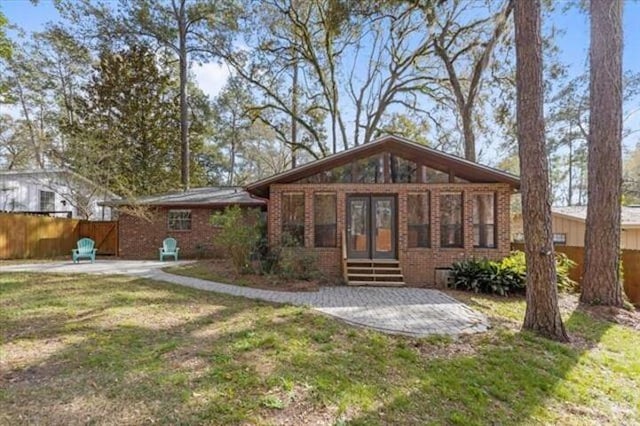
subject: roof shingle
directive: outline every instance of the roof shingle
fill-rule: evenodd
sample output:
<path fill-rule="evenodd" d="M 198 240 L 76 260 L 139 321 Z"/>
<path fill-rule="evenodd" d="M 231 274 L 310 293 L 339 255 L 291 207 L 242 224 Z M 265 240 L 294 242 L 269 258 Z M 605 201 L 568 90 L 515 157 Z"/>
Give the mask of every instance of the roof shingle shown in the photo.
<path fill-rule="evenodd" d="M 253 197 L 241 187 L 203 187 L 199 188 L 193 188 L 186 191 L 175 191 L 167 193 L 141 197 L 133 199 L 118 199 L 105 204 L 117 206 L 122 205 L 174 206 L 192 206 L 196 207 L 215 206 L 240 205 L 257 206 L 266 205 L 266 201 L 262 199 Z"/>

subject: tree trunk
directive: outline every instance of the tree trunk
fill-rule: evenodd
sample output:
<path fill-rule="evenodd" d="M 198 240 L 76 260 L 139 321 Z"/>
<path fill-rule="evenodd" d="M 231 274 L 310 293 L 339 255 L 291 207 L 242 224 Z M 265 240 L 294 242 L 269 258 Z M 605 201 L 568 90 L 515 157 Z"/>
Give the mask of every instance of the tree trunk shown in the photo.
<path fill-rule="evenodd" d="M 230 168 L 228 180 L 228 185 L 233 187 L 235 175 L 236 153 L 236 148 L 238 144 L 238 129 L 236 123 L 236 118 L 235 113 L 233 113 L 232 124 L 233 134 L 231 138 L 230 163 Z"/>
<path fill-rule="evenodd" d="M 474 133 L 472 117 L 473 113 L 473 103 L 467 103 L 461 112 L 461 115 L 463 127 L 464 143 L 465 159 L 476 162 L 476 150 L 475 133 Z"/>
<path fill-rule="evenodd" d="M 187 25 L 186 21 L 185 0 L 181 2 L 178 19 L 179 33 L 179 59 L 180 77 L 179 86 L 180 94 L 179 98 L 180 108 L 180 131 L 181 153 L 181 182 L 185 191 L 189 189 L 190 185 L 190 152 L 188 132 L 189 131 L 188 114 L 187 93 L 188 65 L 186 38 Z"/>
<path fill-rule="evenodd" d="M 525 240 L 525 250 L 527 266 L 526 297 L 527 304 L 523 329 L 534 331 L 546 337 L 561 341 L 568 341 L 568 337 L 564 328 L 557 303 L 557 287 L 551 223 L 550 192 L 548 181 L 548 164 L 545 149 L 543 106 L 542 55 L 540 29 L 540 0 L 516 0 L 515 9 L 516 72 L 517 90 L 517 127 L 521 170 L 522 210 Z"/>
<path fill-rule="evenodd" d="M 298 65 L 297 58 L 295 58 L 293 64 L 292 91 L 292 100 L 291 109 L 292 113 L 291 120 L 291 168 L 295 168 L 297 165 L 296 151 L 297 149 L 297 127 L 298 93 Z"/>
<path fill-rule="evenodd" d="M 582 283 L 581 302 L 594 303 L 615 306 L 623 306 L 623 299 L 619 271 L 622 167 L 621 156 L 622 118 L 622 0 L 592 0 L 590 4 L 591 24 L 590 85 L 590 110 L 588 156 L 588 203 L 586 223 L 584 279 Z"/>
<path fill-rule="evenodd" d="M 568 164 L 569 162 L 568 178 L 569 182 L 568 189 L 568 206 L 573 206 L 573 139 L 570 139 L 569 144 L 569 159 Z M 569 134 L 572 134 L 571 129 Z"/>
<path fill-rule="evenodd" d="M 40 142 L 39 138 L 37 138 L 33 127 L 33 123 L 30 117 L 29 113 L 29 109 L 27 107 L 24 93 L 21 82 L 19 80 L 15 83 L 18 90 L 20 101 L 21 106 L 29 132 L 29 138 L 32 145 L 34 157 L 37 165 L 39 169 L 44 169 L 44 165 L 43 156 L 41 152 Z"/>

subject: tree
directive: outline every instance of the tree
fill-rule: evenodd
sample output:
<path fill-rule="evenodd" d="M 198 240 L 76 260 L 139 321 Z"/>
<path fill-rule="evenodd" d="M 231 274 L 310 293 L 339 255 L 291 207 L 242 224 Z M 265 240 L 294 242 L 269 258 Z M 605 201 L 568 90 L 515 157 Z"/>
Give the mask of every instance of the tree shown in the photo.
<path fill-rule="evenodd" d="M 25 135 L 26 129 L 8 114 L 2 114 L 0 117 L 0 168 L 9 170 L 28 167 L 30 158 L 30 148 Z"/>
<path fill-rule="evenodd" d="M 640 143 L 638 143 L 633 151 L 629 155 L 624 165 L 624 182 L 623 182 L 624 198 L 625 204 L 640 204 Z"/>
<path fill-rule="evenodd" d="M 157 0 L 120 0 L 116 8 L 91 0 L 83 0 L 79 3 L 74 1 L 64 3 L 60 8 L 67 16 L 76 18 L 76 22 L 83 22 L 87 32 L 103 42 L 114 42 L 114 40 L 125 40 L 128 45 L 141 40 L 147 43 L 153 43 L 169 51 L 178 57 L 179 87 L 181 160 L 181 181 L 184 189 L 188 189 L 190 185 L 191 148 L 189 138 L 189 67 L 192 60 L 216 60 L 223 45 L 230 42 L 228 34 L 236 25 L 237 6 L 234 1 L 196 0 L 172 0 L 168 2 Z M 83 16 L 78 15 L 77 10 L 83 11 Z"/>
<path fill-rule="evenodd" d="M 61 126 L 74 122 L 75 99 L 78 94 L 79 87 L 86 79 L 87 71 L 90 67 L 91 59 L 89 51 L 66 31 L 58 28 L 51 28 L 33 35 L 29 38 L 21 32 L 24 42 L 15 46 L 12 56 L 1 71 L 10 89 L 6 91 L 6 101 L 15 105 L 19 115 L 12 123 L 12 138 L 14 146 L 28 146 L 26 166 L 42 168 L 46 166 L 56 166 L 63 160 L 65 145 L 64 135 L 60 130 Z"/>
<path fill-rule="evenodd" d="M 146 46 L 133 46 L 129 49 L 115 53 L 107 52 L 102 54 L 94 75 L 84 89 L 83 96 L 78 99 L 77 120 L 66 129 L 71 139 L 68 151 L 68 159 L 72 169 L 121 195 L 134 196 L 175 189 L 179 180 L 179 124 L 178 85 L 175 79 L 156 62 L 156 56 Z"/>
<path fill-rule="evenodd" d="M 228 152 L 227 185 L 237 184 L 238 159 L 241 155 L 242 151 L 250 136 L 250 130 L 252 126 L 251 108 L 253 104 L 253 100 L 244 80 L 235 76 L 230 78 L 214 102 L 214 112 L 216 116 L 216 129 L 215 136 L 218 146 Z"/>
<path fill-rule="evenodd" d="M 0 64 L 5 61 L 11 58 L 12 50 L 12 46 L 10 41 L 6 34 L 5 29 L 9 22 L 0 10 Z M 3 81 L 0 80 L 0 104 L 3 100 L 4 94 L 7 89 Z M 0 71 L 2 68 L 0 66 Z"/>
<path fill-rule="evenodd" d="M 621 149 L 622 129 L 622 0 L 600 0 L 590 2 L 591 27 L 590 54 L 590 108 L 588 154 L 588 188 L 589 196 L 586 222 L 584 275 L 580 300 L 585 303 L 595 303 L 621 307 L 623 303 L 622 288 L 619 275 L 620 231 L 622 183 L 622 153 Z"/>
<path fill-rule="evenodd" d="M 509 18 L 513 9 L 513 0 L 505 0 L 497 11 L 488 17 L 479 17 L 467 22 L 462 22 L 469 8 L 476 5 L 471 2 L 460 0 L 456 0 L 442 4 L 436 14 L 435 25 L 437 33 L 433 42 L 434 52 L 443 64 L 446 77 L 438 80 L 438 85 L 452 94 L 456 112 L 462 128 L 465 158 L 471 161 L 476 161 L 476 137 L 474 129 L 475 112 L 481 87 L 484 80 L 483 75 L 489 66 L 495 49 L 507 32 Z"/>
<path fill-rule="evenodd" d="M 543 82 L 540 0 L 516 0 L 514 12 L 515 25 L 517 101 L 517 127 L 522 188 L 523 219 L 525 239 L 525 252 L 527 265 L 526 310 L 523 329 L 534 331 L 544 336 L 561 341 L 568 341 L 557 303 L 557 284 L 552 237 L 550 195 L 548 180 L 548 167 L 545 145 L 543 106 Z"/>
<path fill-rule="evenodd" d="M 403 2 L 381 2 L 372 6 L 365 2 L 268 0 L 260 3 L 248 1 L 249 19 L 243 27 L 245 46 L 237 46 L 225 54 L 225 59 L 241 77 L 247 80 L 255 91 L 261 119 L 276 131 L 286 143 L 296 145 L 295 150 L 316 157 L 370 141 L 376 136 L 393 110 L 403 110 L 423 114 L 431 123 L 430 113 L 419 106 L 429 75 L 416 65 L 432 53 L 432 34 L 424 30 L 427 8 Z M 289 123 L 293 117 L 297 127 L 298 140 L 294 140 Z"/>
<path fill-rule="evenodd" d="M 548 130 L 548 139 L 547 146 L 550 158 L 557 163 L 556 172 L 551 178 L 555 201 L 560 203 L 584 205 L 587 201 L 587 143 L 589 136 L 590 101 L 589 96 L 589 77 L 588 73 L 571 79 L 559 88 L 550 101 L 548 106 L 550 113 L 546 121 Z M 640 112 L 640 73 L 626 72 L 623 76 L 623 130 L 622 135 L 623 141 L 640 131 L 633 119 L 634 115 Z"/>

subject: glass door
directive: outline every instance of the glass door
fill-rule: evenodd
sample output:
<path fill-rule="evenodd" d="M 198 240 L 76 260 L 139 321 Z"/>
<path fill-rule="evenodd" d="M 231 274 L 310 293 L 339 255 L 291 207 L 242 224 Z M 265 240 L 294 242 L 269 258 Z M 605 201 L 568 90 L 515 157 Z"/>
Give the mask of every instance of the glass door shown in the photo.
<path fill-rule="evenodd" d="M 370 243 L 369 239 L 370 231 L 370 213 L 369 208 L 370 202 L 369 197 L 353 197 L 349 196 L 347 200 L 347 254 L 349 258 L 370 258 Z"/>
<path fill-rule="evenodd" d="M 395 197 L 374 196 L 371 200 L 373 217 L 372 225 L 373 245 L 372 258 L 383 258 L 387 259 L 395 258 L 396 254 L 395 245 L 396 247 L 395 228 Z"/>
<path fill-rule="evenodd" d="M 396 237 L 395 196 L 358 196 L 347 196 L 347 221 L 347 254 L 349 258 L 358 259 L 358 258 L 369 259 L 379 258 L 386 259 L 396 258 Z"/>

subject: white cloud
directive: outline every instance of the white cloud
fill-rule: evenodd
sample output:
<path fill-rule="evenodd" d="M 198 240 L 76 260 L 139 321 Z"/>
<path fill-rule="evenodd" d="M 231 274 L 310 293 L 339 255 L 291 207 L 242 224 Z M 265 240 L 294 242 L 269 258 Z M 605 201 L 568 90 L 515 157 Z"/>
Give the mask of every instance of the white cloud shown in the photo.
<path fill-rule="evenodd" d="M 195 78 L 197 84 L 210 98 L 214 98 L 221 90 L 225 84 L 230 74 L 229 69 L 225 64 L 209 63 L 205 63 L 203 64 L 194 64 L 192 68 Z"/>

